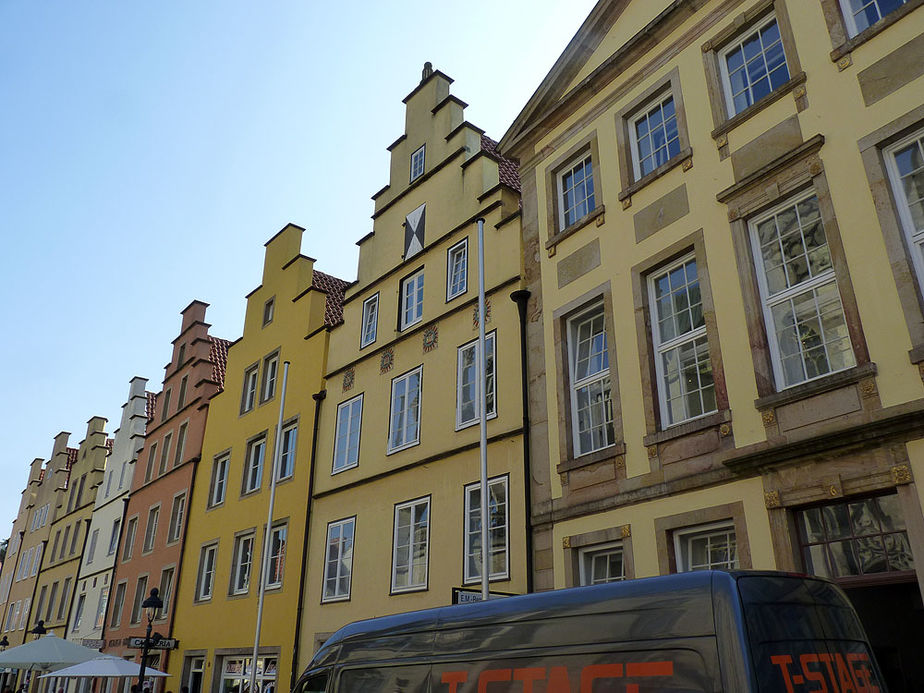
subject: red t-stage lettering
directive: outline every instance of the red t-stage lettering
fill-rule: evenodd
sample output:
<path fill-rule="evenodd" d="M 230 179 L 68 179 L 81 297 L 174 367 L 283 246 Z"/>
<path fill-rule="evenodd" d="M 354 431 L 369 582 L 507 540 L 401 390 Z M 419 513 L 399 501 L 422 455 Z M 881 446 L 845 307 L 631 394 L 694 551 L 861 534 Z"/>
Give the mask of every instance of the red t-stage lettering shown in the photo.
<path fill-rule="evenodd" d="M 786 693 L 795 693 L 792 682 L 789 667 L 792 663 L 792 657 L 788 655 L 774 655 L 770 658 L 772 664 L 777 665 L 780 669 L 786 689 Z"/>
<path fill-rule="evenodd" d="M 800 665 L 804 676 L 807 681 L 811 681 L 820 684 L 820 687 L 813 689 L 814 692 L 821 693 L 828 693 L 828 687 L 823 672 L 809 667 L 810 665 L 819 663 L 819 658 L 817 654 L 808 653 L 800 655 Z"/>
<path fill-rule="evenodd" d="M 673 676 L 673 661 L 658 661 L 652 662 L 626 663 L 626 677 L 668 677 Z"/>
<path fill-rule="evenodd" d="M 828 679 L 833 687 L 835 693 L 842 693 L 838 685 L 835 671 L 832 665 L 833 659 L 830 654 L 819 654 L 818 659 L 825 665 L 828 675 Z"/>
<path fill-rule="evenodd" d="M 618 662 L 613 664 L 606 664 L 588 665 L 584 667 L 581 672 L 581 676 L 580 693 L 592 693 L 593 689 L 593 681 L 606 678 L 618 678 L 623 676 L 623 665 Z"/>
<path fill-rule="evenodd" d="M 467 671 L 453 671 L 451 672 L 443 672 L 441 679 L 441 683 L 450 685 L 448 693 L 458 693 L 458 685 L 467 681 Z"/>
<path fill-rule="evenodd" d="M 500 669 L 486 670 L 481 673 L 478 680 L 478 693 L 486 693 L 488 684 L 494 682 L 499 682 L 510 681 L 511 679 L 512 670 L 508 668 L 509 669 Z"/>
<path fill-rule="evenodd" d="M 557 666 L 549 669 L 549 676 L 547 688 L 547 693 L 571 693 L 571 687 L 566 666 Z"/>
<path fill-rule="evenodd" d="M 857 693 L 857 686 L 854 680 L 851 672 L 846 663 L 842 654 L 838 653 L 834 655 L 838 672 L 838 678 L 842 693 Z"/>
<path fill-rule="evenodd" d="M 533 693 L 533 681 L 541 681 L 546 679 L 546 672 L 545 668 L 539 667 L 533 667 L 531 668 L 518 668 L 513 670 L 513 680 L 523 682 L 523 693 Z"/>
<path fill-rule="evenodd" d="M 850 664 L 854 677 L 857 682 L 858 693 L 881 693 L 880 688 L 871 680 L 872 672 L 870 668 L 869 656 L 864 653 L 853 653 L 847 655 L 847 660 Z"/>

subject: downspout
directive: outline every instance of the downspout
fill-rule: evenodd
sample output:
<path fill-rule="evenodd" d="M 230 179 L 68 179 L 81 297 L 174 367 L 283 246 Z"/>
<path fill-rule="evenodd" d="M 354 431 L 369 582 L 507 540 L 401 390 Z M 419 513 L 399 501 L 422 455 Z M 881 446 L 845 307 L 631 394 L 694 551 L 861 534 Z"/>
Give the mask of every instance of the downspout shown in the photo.
<path fill-rule="evenodd" d="M 319 423 L 321 405 L 326 396 L 326 388 L 312 395 L 315 404 L 309 472 L 305 523 L 304 527 L 299 590 L 297 606 L 289 690 L 294 689 L 298 674 L 296 667 L 300 643 L 305 585 L 307 576 L 306 572 L 309 543 L 309 529 L 313 500 L 313 495 L 315 475 L 314 474 L 317 450 Z"/>
<path fill-rule="evenodd" d="M 74 605 L 74 597 L 77 593 L 80 575 L 80 566 L 83 562 L 83 558 L 86 554 L 86 548 L 90 533 L 90 529 L 92 521 L 92 513 L 91 517 L 85 518 L 86 530 L 84 540 L 81 549 L 81 557 L 77 572 L 74 578 L 74 583 L 72 592 L 69 598 L 68 607 L 64 629 L 64 638 L 67 639 L 71 620 L 71 616 Z"/>
<path fill-rule="evenodd" d="M 531 478 L 530 423 L 528 370 L 527 357 L 527 304 L 531 294 L 529 290 L 516 290 L 509 296 L 517 305 L 519 317 L 520 337 L 521 380 L 523 447 L 524 481 L 524 496 L 526 520 L 526 588 L 528 594 L 534 591 L 534 572 L 533 539 L 531 520 Z"/>

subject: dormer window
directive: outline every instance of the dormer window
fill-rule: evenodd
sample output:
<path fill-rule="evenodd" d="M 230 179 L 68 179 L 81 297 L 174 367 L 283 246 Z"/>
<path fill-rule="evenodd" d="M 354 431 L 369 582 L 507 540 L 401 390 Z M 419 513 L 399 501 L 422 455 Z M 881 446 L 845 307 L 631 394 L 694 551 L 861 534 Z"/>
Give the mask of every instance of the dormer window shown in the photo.
<path fill-rule="evenodd" d="M 424 174 L 425 166 L 425 145 L 421 145 L 411 156 L 410 171 L 410 182 L 412 182 Z"/>

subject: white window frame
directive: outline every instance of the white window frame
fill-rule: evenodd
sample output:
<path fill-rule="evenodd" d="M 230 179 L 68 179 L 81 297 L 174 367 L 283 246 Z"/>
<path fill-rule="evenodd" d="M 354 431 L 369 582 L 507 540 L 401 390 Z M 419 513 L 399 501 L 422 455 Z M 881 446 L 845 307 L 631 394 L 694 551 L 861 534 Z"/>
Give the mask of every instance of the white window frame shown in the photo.
<path fill-rule="evenodd" d="M 287 551 L 287 524 L 281 524 L 272 527 L 269 537 L 269 542 L 270 550 L 268 556 L 269 557 L 265 586 L 268 588 L 277 588 L 281 587 L 283 583 L 285 564 L 285 559 Z"/>
<path fill-rule="evenodd" d="M 162 569 L 159 584 L 159 596 L 162 601 L 162 606 L 159 611 L 155 615 L 157 619 L 165 619 L 168 613 L 169 605 L 175 591 L 176 575 L 176 566 L 169 566 Z M 165 576 L 169 576 L 169 580 L 165 581 Z"/>
<path fill-rule="evenodd" d="M 572 442 L 575 457 L 586 455 L 615 445 L 615 418 L 613 414 L 612 387 L 613 385 L 609 365 L 609 341 L 606 329 L 607 322 L 605 304 L 599 302 L 567 320 L 566 326 L 568 342 L 568 363 L 570 379 L 570 387 Z M 580 422 L 578 408 L 578 394 L 580 390 L 591 387 L 605 381 L 609 382 L 610 394 L 609 404 L 603 403 L 605 415 L 608 408 L 611 417 L 610 424 L 613 428 L 613 439 L 600 446 L 582 449 L 580 439 Z M 578 380 L 576 376 L 578 351 L 576 336 L 581 325 L 594 319 L 599 314 L 603 320 L 602 332 L 605 342 L 606 363 L 601 370 L 595 371 Z M 606 437 L 606 421 L 603 421 L 603 432 Z"/>
<path fill-rule="evenodd" d="M 467 292 L 468 284 L 468 238 L 465 238 L 449 248 L 447 252 L 446 297 L 447 302 Z"/>
<path fill-rule="evenodd" d="M 94 622 L 94 628 L 98 629 L 103 627 L 105 621 L 106 609 L 107 611 L 109 592 L 104 588 L 100 593 L 100 595 L 97 606 L 97 611 Z"/>
<path fill-rule="evenodd" d="M 281 451 L 279 458 L 279 463 L 277 471 L 277 482 L 294 476 L 297 447 L 298 421 L 284 424 L 280 438 Z"/>
<path fill-rule="evenodd" d="M 275 352 L 264 359 L 263 364 L 263 376 L 260 391 L 260 404 L 264 403 L 274 398 L 276 390 L 276 386 L 278 378 L 279 353 Z"/>
<path fill-rule="evenodd" d="M 424 269 L 422 268 L 402 280 L 400 294 L 401 299 L 400 314 L 400 329 L 404 330 L 422 321 L 423 313 L 423 303 Z M 413 303 L 409 302 L 413 298 Z"/>
<path fill-rule="evenodd" d="M 326 544 L 324 576 L 322 586 L 322 602 L 344 601 L 350 599 L 351 592 L 352 560 L 355 541 L 355 528 L 356 516 L 328 523 Z M 346 579 L 346 591 L 340 589 L 341 580 Z M 328 589 L 329 582 L 333 584 L 333 590 Z M 349 526 L 349 533 L 345 531 Z"/>
<path fill-rule="evenodd" d="M 87 565 L 91 564 L 94 559 L 99 537 L 99 529 L 94 529 L 92 533 L 91 532 L 91 537 L 87 551 L 87 555 L 86 562 Z"/>
<path fill-rule="evenodd" d="M 247 443 L 244 468 L 244 475 L 242 487 L 242 495 L 248 494 L 261 490 L 265 456 L 266 442 L 266 436 L 262 435 Z M 255 459 L 255 454 L 259 451 L 260 452 Z"/>
<path fill-rule="evenodd" d="M 24 630 L 27 624 L 29 615 L 30 614 L 31 598 L 27 597 L 22 602 L 22 608 L 20 620 L 19 625 L 19 630 Z"/>
<path fill-rule="evenodd" d="M 456 423 L 455 430 L 460 430 L 476 424 L 480 421 L 480 388 L 479 367 L 477 355 L 478 349 L 478 339 L 461 346 L 457 350 L 456 410 Z M 485 347 L 488 365 L 486 376 L 486 390 L 488 394 L 487 419 L 493 419 L 497 417 L 497 393 L 496 380 L 497 376 L 496 339 L 496 330 L 485 335 Z M 475 377 L 474 388 L 475 397 L 473 405 L 473 417 L 463 420 L 463 411 L 465 390 L 462 386 L 464 373 L 463 363 L 469 350 L 474 352 L 472 368 Z"/>
<path fill-rule="evenodd" d="M 244 370 L 241 406 L 241 414 L 254 410 L 257 400 L 259 377 L 259 364 L 255 364 Z"/>
<path fill-rule="evenodd" d="M 395 593 L 424 590 L 428 588 L 430 509 L 430 497 L 428 496 L 395 505 L 394 513 L 393 549 L 392 564 L 391 591 Z M 410 517 L 410 523 L 408 527 L 407 562 L 399 561 L 399 551 L 405 547 L 399 546 L 399 539 L 401 516 L 404 511 L 409 511 Z M 413 556 L 422 546 L 424 555 L 423 564 L 423 579 L 417 581 L 413 580 L 414 568 Z M 414 522 L 419 507 L 425 507 L 425 522 Z M 399 585 L 399 567 L 406 567 L 406 583 Z M 422 541 L 415 538 L 415 527 L 423 527 L 425 536 Z"/>
<path fill-rule="evenodd" d="M 833 259 L 830 267 L 814 277 L 810 277 L 797 284 L 781 290 L 770 296 L 757 227 L 762 222 L 785 210 L 817 195 L 813 188 L 805 193 L 790 198 L 748 221 L 749 236 L 755 265 L 767 336 L 777 390 L 780 391 L 822 378 L 856 365 L 856 356 L 852 349 L 848 333 L 848 343 L 851 347 L 850 353 L 853 358 L 842 368 L 832 368 L 824 373 L 787 384 L 781 358 L 781 352 L 772 311 L 775 306 L 803 294 L 814 291 L 828 285 L 833 285 L 846 327 L 846 316 L 834 268 Z M 827 238 L 827 229 L 824 229 L 827 244 L 830 248 Z M 825 227 L 823 216 L 820 220 Z"/>
<path fill-rule="evenodd" d="M 783 51 L 784 63 L 788 76 L 787 81 L 793 77 L 790 71 L 790 62 L 791 56 L 787 55 L 781 28 L 778 19 L 774 13 L 770 13 L 735 36 L 732 40 L 725 44 L 719 53 L 718 59 L 723 92 L 726 104 L 726 111 L 729 119 L 770 95 L 780 87 L 773 88 L 767 72 L 768 85 L 772 86 L 768 94 L 758 99 L 754 99 L 751 93 L 751 103 L 744 107 L 740 111 L 736 111 L 727 59 L 728 55 L 737 49 L 742 47 L 746 39 L 762 31 L 773 23 L 777 23 L 777 29 L 780 35 L 780 44 Z M 752 93 L 753 85 L 748 76 L 747 90 Z M 761 55 L 766 54 L 761 45 Z"/>
<path fill-rule="evenodd" d="M 127 589 L 127 581 L 123 580 L 116 584 L 115 596 L 114 597 L 113 608 L 110 620 L 110 628 L 117 628 L 121 623 L 122 613 L 124 609 L 124 602 Z"/>
<path fill-rule="evenodd" d="M 480 481 L 464 486 L 465 528 L 465 535 L 463 565 L 465 584 L 480 581 L 481 541 L 481 528 L 480 521 L 481 511 L 480 488 Z M 494 551 L 492 536 L 492 545 L 489 549 L 489 565 L 493 565 L 493 554 L 502 553 L 504 558 L 504 567 L 502 571 L 492 571 L 489 575 L 489 581 L 509 579 L 510 555 L 510 520 L 509 487 L 507 475 L 488 480 L 489 500 L 489 536 L 495 528 L 491 526 L 490 522 L 494 517 L 491 506 L 491 490 L 499 486 L 503 488 L 503 546 L 501 551 Z M 477 568 L 470 565 L 470 557 L 474 557 Z"/>
<path fill-rule="evenodd" d="M 673 532 L 674 552 L 676 572 L 689 572 L 695 570 L 703 570 L 715 568 L 720 569 L 724 568 L 735 569 L 740 568 L 740 561 L 738 551 L 738 539 L 735 526 L 733 521 L 729 520 L 679 529 Z M 690 563 L 691 551 L 690 547 L 693 540 L 703 538 L 710 539 L 721 534 L 728 535 L 734 535 L 735 541 L 735 555 L 733 565 L 717 564 L 711 563 L 693 568 Z"/>
<path fill-rule="evenodd" d="M 170 519 L 168 527 L 167 543 L 169 544 L 178 541 L 182 534 L 184 518 L 185 519 L 187 495 L 185 491 L 174 496 L 172 502 Z"/>
<path fill-rule="evenodd" d="M 183 458 L 185 451 L 185 447 L 188 431 L 189 421 L 184 421 L 178 428 L 176 445 L 174 455 L 174 467 L 178 466 L 183 462 Z"/>
<path fill-rule="evenodd" d="M 911 263 L 916 275 L 920 292 L 924 293 L 924 224 L 921 229 L 916 229 L 910 210 L 910 206 L 904 187 L 901 183 L 899 171 L 895 160 L 897 152 L 916 143 L 920 150 L 924 151 L 924 130 L 920 130 L 888 147 L 883 152 L 887 170 L 897 207 L 904 238 L 907 245 L 907 250 L 911 256 Z"/>
<path fill-rule="evenodd" d="M 249 532 L 235 537 L 232 558 L 230 594 L 235 595 L 245 594 L 249 592 L 250 583 L 253 572 L 253 565 L 255 542 L 255 532 Z"/>
<path fill-rule="evenodd" d="M 35 547 L 35 553 L 32 562 L 31 570 L 29 572 L 29 576 L 32 577 L 36 576 L 38 574 L 43 552 L 44 545 L 40 544 Z"/>
<path fill-rule="evenodd" d="M 133 545 L 136 538 L 139 519 L 139 515 L 135 515 L 127 520 L 125 535 L 125 542 L 123 543 L 122 562 L 125 562 L 131 559 L 133 555 Z"/>
<path fill-rule="evenodd" d="M 218 543 L 212 543 L 201 547 L 200 552 L 199 563 L 197 571 L 196 601 L 206 601 L 211 599 L 214 592 L 217 558 Z"/>
<path fill-rule="evenodd" d="M 167 472 L 173 435 L 172 431 L 166 434 L 162 440 L 160 454 L 160 460 L 158 464 L 157 476 L 160 477 Z"/>
<path fill-rule="evenodd" d="M 854 37 L 866 29 L 860 30 L 857 25 L 855 15 L 851 10 L 849 0 L 840 0 L 840 5 L 845 24 L 850 38 Z M 872 4 L 875 4 L 879 17 L 877 21 L 871 24 L 867 28 L 872 27 L 893 12 L 886 12 L 884 15 L 879 5 L 879 0 L 872 0 Z M 903 6 L 910 0 L 901 0 Z"/>
<path fill-rule="evenodd" d="M 361 441 L 362 415 L 364 396 L 362 393 L 338 405 L 336 423 L 334 453 L 332 465 L 332 475 L 358 466 Z M 355 427 L 356 443 L 354 447 L 351 443 Z"/>
<path fill-rule="evenodd" d="M 148 579 L 149 575 L 145 574 L 138 577 L 136 583 L 136 589 L 132 604 L 129 621 L 130 624 L 140 624 L 142 616 L 142 604 L 148 595 L 147 593 Z"/>
<path fill-rule="evenodd" d="M 86 602 L 86 593 L 82 593 L 78 595 L 78 599 L 75 606 L 74 613 L 72 632 L 76 632 L 80 629 Z"/>
<path fill-rule="evenodd" d="M 116 518 L 113 522 L 107 554 L 107 556 L 114 555 L 118 547 L 119 533 L 121 525 L 121 518 Z"/>
<path fill-rule="evenodd" d="M 409 182 L 412 182 L 423 175 L 425 171 L 425 144 L 422 144 L 419 148 L 412 153 L 410 160 L 410 171 Z"/>
<path fill-rule="evenodd" d="M 275 297 L 270 297 L 264 304 L 262 323 L 263 328 L 268 325 L 274 320 L 275 302 Z"/>
<path fill-rule="evenodd" d="M 690 415 L 687 405 L 687 397 L 692 393 L 684 391 L 681 396 L 684 412 L 682 417 L 675 420 L 671 420 L 671 409 L 669 405 L 664 361 L 666 355 L 679 349 L 688 344 L 694 344 L 705 339 L 706 359 L 709 365 L 709 373 L 713 374 L 705 321 L 698 327 L 692 327 L 692 315 L 690 330 L 666 340 L 662 336 L 660 327 L 662 318 L 657 299 L 657 281 L 690 263 L 695 263 L 697 274 L 695 282 L 700 292 L 700 303 L 702 307 L 702 288 L 700 284 L 700 271 L 698 259 L 692 253 L 650 274 L 648 278 L 649 300 L 653 346 L 654 348 L 658 396 L 660 405 L 661 423 L 664 429 L 714 413 L 718 408 L 707 409 L 702 396 L 704 388 L 698 388 L 703 411 L 699 414 Z M 713 375 L 713 399 L 715 399 L 715 384 Z M 681 372 L 679 381 L 683 382 L 683 376 Z M 702 308 L 701 313 L 706 313 Z"/>
<path fill-rule="evenodd" d="M 657 170 L 660 166 L 669 161 L 681 152 L 681 143 L 676 101 L 672 92 L 668 91 L 645 103 L 629 120 L 629 137 L 634 176 L 636 181 Z M 674 112 L 672 117 L 674 121 L 675 137 L 670 139 L 665 138 L 664 147 L 667 151 L 668 156 L 664 161 L 656 165 L 647 173 L 642 173 L 642 159 L 640 152 L 637 126 L 640 121 L 649 117 L 652 111 L 659 109 L 662 115 L 660 127 L 667 131 L 666 122 L 663 117 L 664 108 L 669 100 L 673 103 Z M 671 144 L 676 142 L 676 151 L 674 155 L 670 154 Z M 652 157 L 656 161 L 654 153 L 662 148 L 653 149 L 647 158 Z M 651 127 L 649 123 L 647 134 L 651 140 Z"/>
<path fill-rule="evenodd" d="M 591 213 L 597 208 L 596 201 L 597 191 L 592 153 L 585 150 L 566 163 L 556 175 L 556 191 L 558 207 L 559 232 L 577 223 Z M 590 171 L 591 190 L 590 195 L 586 193 L 586 183 L 584 187 L 584 196 L 581 201 L 574 204 L 566 209 L 565 202 L 566 193 L 565 186 L 565 180 L 567 176 L 572 175 L 579 166 Z M 576 216 L 571 222 L 567 223 L 568 215 L 570 211 L 578 208 L 582 204 L 587 204 L 587 210 L 582 216 Z M 586 181 L 588 177 L 586 172 L 582 182 Z"/>
<path fill-rule="evenodd" d="M 159 515 L 161 506 L 159 503 L 149 508 L 142 549 L 142 555 L 153 551 L 156 541 L 156 537 L 159 521 Z"/>
<path fill-rule="evenodd" d="M 379 298 L 379 292 L 366 299 L 362 305 L 362 314 L 360 348 L 363 348 L 375 342 L 377 337 L 377 329 Z"/>
<path fill-rule="evenodd" d="M 230 464 L 230 453 L 226 453 L 216 457 L 213 464 L 212 476 L 210 488 L 209 507 L 215 507 L 224 503 L 227 492 L 227 486 Z"/>
<path fill-rule="evenodd" d="M 422 394 L 422 365 L 392 380 L 390 403 L 390 409 L 387 450 L 387 455 L 419 444 L 420 440 L 420 421 Z M 404 437 L 407 433 L 406 423 L 408 416 L 412 411 L 411 407 L 407 405 L 408 399 L 407 394 L 409 385 L 416 376 L 417 386 L 417 402 L 416 411 L 413 411 L 416 424 L 412 437 Z M 401 397 L 406 406 L 400 409 L 396 409 L 396 392 L 401 384 L 404 384 L 404 393 Z M 393 445 L 393 433 L 399 425 L 404 432 L 402 439 Z"/>
<path fill-rule="evenodd" d="M 606 544 L 590 546 L 582 549 L 578 552 L 579 574 L 579 584 L 585 586 L 625 580 L 625 550 L 622 542 L 615 542 Z M 593 564 L 596 559 L 601 558 L 607 559 L 614 554 L 619 554 L 622 570 L 621 575 L 603 580 L 594 581 L 593 574 Z"/>

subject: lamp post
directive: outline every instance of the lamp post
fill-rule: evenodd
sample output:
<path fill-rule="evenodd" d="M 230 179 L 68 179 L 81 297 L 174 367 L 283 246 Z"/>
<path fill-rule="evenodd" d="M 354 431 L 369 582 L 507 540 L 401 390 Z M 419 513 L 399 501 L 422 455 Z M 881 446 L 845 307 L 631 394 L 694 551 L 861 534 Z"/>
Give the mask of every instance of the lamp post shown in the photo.
<path fill-rule="evenodd" d="M 158 588 L 153 588 L 150 593 L 149 597 L 142 602 L 142 606 L 147 616 L 147 625 L 145 637 L 143 643 L 140 670 L 138 682 L 138 693 L 142 693 L 145 671 L 146 661 L 152 642 L 152 623 L 155 616 L 158 611 L 163 608 L 163 601 L 158 597 Z"/>
<path fill-rule="evenodd" d="M 0 641 L 0 652 L 3 652 L 10 644 L 7 637 L 4 635 Z M 4 691 L 6 688 L 6 682 L 8 675 L 8 670 L 4 669 L 2 674 L 0 674 L 0 684 L 2 684 Z"/>
<path fill-rule="evenodd" d="M 44 620 L 39 620 L 34 628 L 29 631 L 29 633 L 36 635 L 36 639 L 41 636 L 46 634 L 47 630 L 44 626 Z"/>

